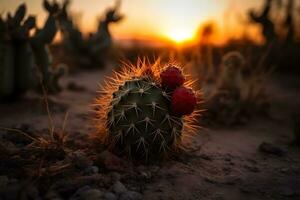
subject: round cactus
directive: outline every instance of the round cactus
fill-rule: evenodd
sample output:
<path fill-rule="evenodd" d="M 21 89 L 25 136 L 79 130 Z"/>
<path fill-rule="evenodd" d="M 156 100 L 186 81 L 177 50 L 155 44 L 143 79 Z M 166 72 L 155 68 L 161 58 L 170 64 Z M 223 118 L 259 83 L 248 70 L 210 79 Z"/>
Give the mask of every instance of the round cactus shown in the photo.
<path fill-rule="evenodd" d="M 196 96 L 188 111 L 181 114 L 175 114 L 172 110 L 172 95 L 173 91 L 171 91 L 161 85 L 160 75 L 166 71 L 161 72 L 155 66 L 149 67 L 144 64 L 140 67 L 136 67 L 132 66 L 130 71 L 125 68 L 124 72 L 116 74 L 117 79 L 112 79 L 112 82 L 106 82 L 107 84 L 103 89 L 104 94 L 96 100 L 96 105 L 100 107 L 97 112 L 96 124 L 101 135 L 106 143 L 115 150 L 122 152 L 126 152 L 133 156 L 147 158 L 151 156 L 161 155 L 177 148 L 181 144 L 182 136 L 189 131 L 193 131 L 197 129 L 194 122 L 198 112 L 194 111 L 193 115 L 183 116 L 183 115 L 192 113 L 196 103 Z M 190 89 L 188 94 L 193 94 Z"/>
<path fill-rule="evenodd" d="M 171 115 L 171 112 L 169 108 L 171 101 L 169 95 L 146 76 L 146 77 L 135 78 L 125 82 L 125 84 L 119 87 L 119 90 L 113 93 L 113 99 L 111 103 L 111 108 L 108 113 L 108 121 L 109 139 L 113 142 L 117 139 L 118 147 L 122 149 L 130 149 L 147 154 L 148 151 L 153 152 L 166 151 L 172 144 L 180 138 L 182 127 L 182 119 Z"/>

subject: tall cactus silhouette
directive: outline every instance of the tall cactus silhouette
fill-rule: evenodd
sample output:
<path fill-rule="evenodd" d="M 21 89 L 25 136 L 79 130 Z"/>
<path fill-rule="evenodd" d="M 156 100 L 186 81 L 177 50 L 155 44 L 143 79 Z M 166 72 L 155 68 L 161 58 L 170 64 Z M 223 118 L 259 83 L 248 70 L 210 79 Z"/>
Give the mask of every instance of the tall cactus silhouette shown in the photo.
<path fill-rule="evenodd" d="M 105 16 L 99 20 L 98 24 L 98 28 L 96 32 L 90 33 L 86 39 L 74 22 L 72 18 L 69 13 L 68 8 L 70 4 L 70 0 L 65 0 L 60 7 L 60 11 L 57 17 L 61 28 L 64 42 L 68 50 L 71 52 L 72 58 L 77 59 L 78 64 L 88 67 L 103 67 L 104 62 L 108 53 L 111 49 L 113 45 L 113 40 L 109 28 L 110 24 L 119 22 L 123 19 L 123 15 L 119 14 L 120 2 L 121 1 L 117 1 L 115 6 L 107 10 Z M 81 61 L 84 60 L 84 62 Z"/>
<path fill-rule="evenodd" d="M 265 0 L 265 4 L 263 10 L 261 14 L 259 14 L 255 13 L 252 9 L 249 13 L 249 17 L 255 22 L 262 25 L 262 32 L 267 44 L 271 44 L 275 40 L 277 39 L 277 35 L 275 31 L 275 27 L 274 24 L 270 18 L 270 14 L 271 6 L 273 0 Z"/>
<path fill-rule="evenodd" d="M 127 153 L 136 158 L 141 158 L 146 159 L 150 157 L 166 154 L 179 147 L 181 144 L 182 137 L 198 130 L 197 121 L 200 111 L 194 111 L 198 98 L 198 103 L 202 98 L 201 94 L 188 88 L 192 87 L 193 81 L 186 76 L 183 76 L 180 69 L 175 65 L 168 65 L 163 69 L 158 61 L 153 65 L 148 65 L 144 62 L 140 61 L 137 66 L 129 65 L 124 67 L 122 72 L 115 74 L 115 78 L 111 78 L 101 90 L 102 94 L 96 101 L 95 105 L 100 108 L 96 111 L 97 116 L 95 120 L 95 124 L 102 139 L 109 147 L 118 152 Z M 195 94 L 199 95 L 196 98 Z"/>
<path fill-rule="evenodd" d="M 53 39 L 57 30 L 54 17 L 50 13 L 43 28 L 41 29 L 36 28 L 35 20 L 35 16 L 29 16 L 24 20 L 26 13 L 26 4 L 21 4 L 18 8 L 13 16 L 8 12 L 6 19 L 0 18 L 0 63 L 0 98 L 13 98 L 21 95 L 28 90 L 37 88 L 39 85 L 39 80 L 38 75 L 40 75 L 44 85 L 49 91 L 54 93 L 60 90 L 58 83 L 53 83 L 58 80 L 56 77 L 61 75 L 62 69 L 56 72 L 52 71 L 50 64 L 51 64 L 47 46 Z M 35 29 L 35 34 L 31 37 L 29 33 L 33 29 Z"/>

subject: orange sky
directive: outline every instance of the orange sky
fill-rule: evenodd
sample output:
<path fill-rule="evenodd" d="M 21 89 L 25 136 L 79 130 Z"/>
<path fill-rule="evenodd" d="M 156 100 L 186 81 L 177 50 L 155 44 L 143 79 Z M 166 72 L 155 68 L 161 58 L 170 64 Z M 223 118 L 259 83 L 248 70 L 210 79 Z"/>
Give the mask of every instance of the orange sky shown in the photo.
<path fill-rule="evenodd" d="M 111 27 L 112 32 L 117 39 L 132 38 L 150 39 L 157 38 L 164 38 L 178 42 L 191 39 L 195 35 L 202 24 L 208 21 L 212 21 L 217 22 L 217 31 L 214 39 L 215 43 L 222 43 L 229 37 L 239 37 L 245 32 L 250 35 L 258 42 L 260 39 L 257 28 L 250 27 L 245 31 L 240 24 L 247 20 L 245 13 L 250 8 L 254 7 L 258 9 L 263 2 L 262 0 L 122 0 L 121 12 L 127 17 L 122 22 Z M 71 6 L 71 10 L 80 15 L 80 26 L 84 32 L 89 32 L 96 29 L 96 20 L 103 12 L 107 7 L 114 5 L 114 0 L 73 0 Z M 28 7 L 29 13 L 38 15 L 39 24 L 41 24 L 45 17 L 45 12 L 43 12 L 41 5 L 42 0 L 0 0 L 0 13 L 14 10 L 17 5 L 23 2 L 27 3 Z"/>

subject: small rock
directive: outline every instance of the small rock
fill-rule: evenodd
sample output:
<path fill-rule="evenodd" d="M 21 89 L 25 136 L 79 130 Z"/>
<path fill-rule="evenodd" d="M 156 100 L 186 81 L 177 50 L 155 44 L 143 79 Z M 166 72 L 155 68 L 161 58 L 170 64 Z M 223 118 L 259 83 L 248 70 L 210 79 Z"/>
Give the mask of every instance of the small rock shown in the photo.
<path fill-rule="evenodd" d="M 50 200 L 62 200 L 62 199 L 58 193 L 54 191 L 50 191 L 46 193 L 48 194 L 45 195 L 45 199 Z"/>
<path fill-rule="evenodd" d="M 239 188 L 242 193 L 251 193 L 252 191 L 253 190 L 247 187 L 243 187 L 245 186 Z"/>
<path fill-rule="evenodd" d="M 204 180 L 209 183 L 216 184 L 219 182 L 209 177 L 205 177 Z"/>
<path fill-rule="evenodd" d="M 223 183 L 227 185 L 233 185 L 237 184 L 240 180 L 241 179 L 237 176 L 232 175 L 228 176 L 224 179 Z"/>
<path fill-rule="evenodd" d="M 84 169 L 89 167 L 92 166 L 93 163 L 91 159 L 87 157 L 87 156 L 84 152 L 80 151 L 75 151 L 77 152 L 73 152 L 70 156 L 72 160 L 76 167 L 80 169 Z"/>
<path fill-rule="evenodd" d="M 5 188 L 0 188 L 0 199 L 8 199 L 6 200 L 15 199 L 25 199 L 23 200 L 32 199 L 40 199 L 39 193 L 37 188 L 35 186 L 26 184 L 24 183 L 18 183 L 16 184 L 10 184 Z M 3 189 L 5 190 L 2 190 Z"/>
<path fill-rule="evenodd" d="M 0 176 L 0 188 L 2 188 L 6 187 L 9 182 L 9 180 L 7 176 Z"/>
<path fill-rule="evenodd" d="M 69 199 L 73 200 L 102 200 L 103 193 L 100 190 L 96 189 L 92 189 L 88 186 L 85 186 L 76 191 L 74 195 Z"/>
<path fill-rule="evenodd" d="M 119 173 L 115 172 L 114 171 L 111 175 L 111 178 L 113 182 L 120 181 L 121 177 L 121 175 Z"/>
<path fill-rule="evenodd" d="M 271 154 L 279 156 L 284 156 L 286 152 L 281 148 L 277 146 L 276 146 L 273 144 L 265 142 L 261 143 L 259 146 L 259 150 L 264 153 Z"/>
<path fill-rule="evenodd" d="M 108 151 L 104 151 L 98 156 L 97 163 L 98 165 L 103 166 L 108 170 L 121 171 L 122 171 L 124 167 L 123 168 L 123 163 L 121 159 L 115 155 L 111 153 Z"/>
<path fill-rule="evenodd" d="M 258 167 L 249 165 L 245 165 L 245 168 L 252 172 L 257 173 L 261 171 Z"/>
<path fill-rule="evenodd" d="M 134 191 L 129 191 L 124 193 L 120 196 L 119 200 L 142 200 L 142 196 L 141 194 Z"/>
<path fill-rule="evenodd" d="M 199 156 L 199 157 L 205 160 L 212 161 L 212 157 L 206 154 L 202 154 L 200 155 Z"/>
<path fill-rule="evenodd" d="M 84 195 L 85 199 L 88 200 L 92 200 L 90 199 L 95 200 L 102 200 L 103 193 L 99 190 L 97 189 L 93 189 L 86 191 Z"/>
<path fill-rule="evenodd" d="M 119 181 L 118 181 L 112 186 L 112 190 L 115 194 L 119 195 L 127 191 L 126 187 Z"/>
<path fill-rule="evenodd" d="M 91 187 L 87 185 L 85 186 L 84 186 L 80 188 L 75 192 L 73 196 L 75 196 L 85 192 L 86 191 L 91 189 Z"/>
<path fill-rule="evenodd" d="M 103 198 L 104 196 L 104 200 L 117 200 L 118 199 L 116 195 L 110 192 L 106 192 L 105 194 L 104 192 Z"/>
<path fill-rule="evenodd" d="M 282 173 L 286 173 L 290 171 L 288 168 L 282 168 L 278 170 Z"/>
<path fill-rule="evenodd" d="M 140 173 L 140 177 L 143 179 L 151 179 L 152 175 L 151 172 L 147 171 L 141 171 Z"/>
<path fill-rule="evenodd" d="M 158 172 L 160 168 L 158 166 L 154 165 L 155 166 L 151 166 L 150 169 L 151 172 L 154 173 Z"/>
<path fill-rule="evenodd" d="M 96 166 L 91 166 L 87 167 L 84 171 L 85 176 L 86 175 L 90 175 L 97 174 L 99 172 L 99 168 Z"/>
<path fill-rule="evenodd" d="M 287 187 L 284 187 L 280 189 L 280 194 L 283 196 L 290 197 L 294 195 L 295 193 L 292 189 Z"/>

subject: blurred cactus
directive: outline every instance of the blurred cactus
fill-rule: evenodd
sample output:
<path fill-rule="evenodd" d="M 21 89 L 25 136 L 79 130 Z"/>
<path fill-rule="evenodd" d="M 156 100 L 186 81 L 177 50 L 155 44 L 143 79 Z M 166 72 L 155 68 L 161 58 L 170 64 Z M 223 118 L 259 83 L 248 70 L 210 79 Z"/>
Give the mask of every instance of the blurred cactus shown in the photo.
<path fill-rule="evenodd" d="M 0 23 L 0 63 L 0 98 L 15 98 L 26 92 L 27 90 L 37 88 L 39 84 L 38 73 L 39 71 L 43 83 L 49 92 L 55 92 L 59 91 L 58 84 L 48 80 L 59 81 L 55 78 L 57 75 L 49 69 L 51 64 L 49 54 L 47 50 L 47 46 L 53 39 L 57 30 L 54 17 L 50 13 L 44 26 L 41 30 L 36 28 L 35 17 L 31 16 L 28 17 L 24 20 L 26 13 L 26 5 L 22 4 L 18 8 L 13 16 L 9 12 L 5 20 L 1 16 Z M 35 34 L 32 36 L 28 33 L 35 28 Z"/>
<path fill-rule="evenodd" d="M 242 79 L 242 71 L 244 67 L 245 63 L 245 60 L 243 56 L 238 52 L 233 51 L 235 52 L 230 52 L 225 55 L 222 59 L 221 74 L 217 84 L 218 84 L 218 89 L 234 90 L 238 90 L 239 91 L 238 87 L 240 87 Z"/>
<path fill-rule="evenodd" d="M 114 7 L 107 10 L 105 17 L 99 20 L 98 27 L 97 31 L 94 33 L 90 33 L 86 39 L 79 29 L 75 24 L 73 20 L 69 14 L 68 7 L 70 3 L 70 0 L 65 0 L 61 6 L 57 19 L 59 22 L 62 33 L 64 43 L 68 50 L 70 51 L 72 58 L 76 60 L 80 65 L 87 67 L 103 67 L 106 58 L 109 54 L 109 52 L 112 48 L 113 44 L 112 37 L 109 30 L 109 26 L 110 24 L 119 22 L 124 17 L 118 12 L 120 5 L 120 1 L 118 1 Z M 44 1 L 47 2 L 47 0 Z"/>
<path fill-rule="evenodd" d="M 264 37 L 267 44 L 272 44 L 273 41 L 277 39 L 277 36 L 275 31 L 275 27 L 273 22 L 270 18 L 270 13 L 272 0 L 265 0 L 265 4 L 262 13 L 260 14 L 255 13 L 252 9 L 249 13 L 249 15 L 250 19 L 259 24 L 262 26 L 262 33 Z"/>
<path fill-rule="evenodd" d="M 250 75 L 246 76 L 243 73 L 245 66 L 245 57 L 238 52 L 228 52 L 222 59 L 221 74 L 214 91 L 208 99 L 207 109 L 208 109 L 207 115 L 208 119 L 213 119 L 215 122 L 226 125 L 232 125 L 238 123 L 243 123 L 247 118 L 256 113 L 265 114 L 269 107 L 269 103 L 265 89 L 265 82 L 270 74 L 270 73 L 262 69 L 254 70 Z"/>
<path fill-rule="evenodd" d="M 295 33 L 295 27 L 293 15 L 294 4 L 294 0 L 289 0 L 288 3 L 286 13 L 286 17 L 284 25 L 285 25 L 287 29 L 286 42 L 288 43 L 292 43 L 294 41 Z"/>
<path fill-rule="evenodd" d="M 238 52 L 231 52 L 222 57 L 221 73 L 217 81 L 217 85 L 214 91 L 208 99 L 207 104 L 208 102 L 208 110 L 207 114 L 209 118 L 218 123 L 229 125 L 234 124 L 239 117 L 241 110 L 241 90 L 240 90 L 242 78 L 242 70 L 244 63 L 244 57 Z"/>

